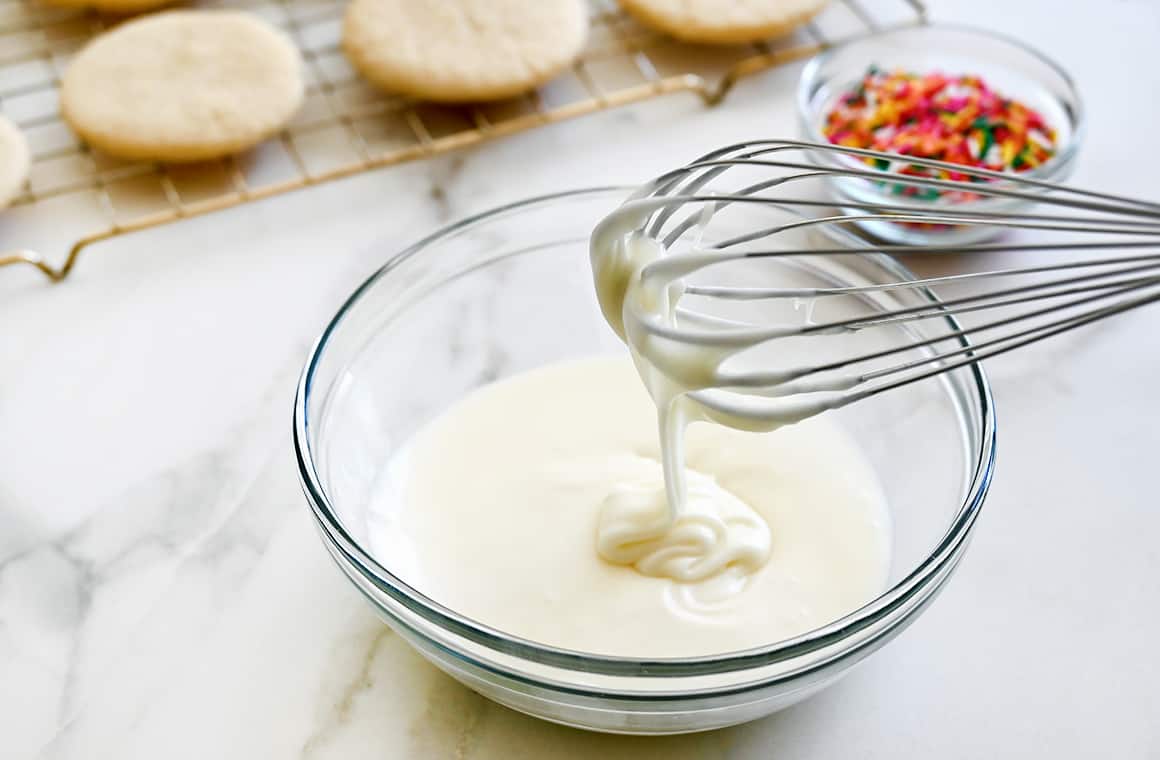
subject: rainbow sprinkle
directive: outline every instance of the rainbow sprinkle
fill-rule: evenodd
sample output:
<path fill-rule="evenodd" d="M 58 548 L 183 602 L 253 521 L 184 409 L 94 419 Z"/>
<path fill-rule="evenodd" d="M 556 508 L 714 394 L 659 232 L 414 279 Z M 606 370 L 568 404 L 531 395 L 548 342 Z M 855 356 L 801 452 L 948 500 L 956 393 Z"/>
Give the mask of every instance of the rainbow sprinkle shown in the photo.
<path fill-rule="evenodd" d="M 833 144 L 941 160 L 967 166 L 1000 171 L 1024 172 L 1038 167 L 1055 155 L 1057 135 L 1040 113 L 1018 101 L 999 94 L 976 75 L 950 76 L 935 72 L 923 75 L 903 71 L 883 72 L 872 65 L 856 88 L 844 94 L 826 116 L 822 134 Z M 885 160 L 865 159 L 871 165 L 909 175 L 956 180 L 980 180 L 952 170 L 936 170 L 905 163 L 893 166 Z M 944 195 L 938 189 L 896 184 L 893 193 L 933 200 Z"/>

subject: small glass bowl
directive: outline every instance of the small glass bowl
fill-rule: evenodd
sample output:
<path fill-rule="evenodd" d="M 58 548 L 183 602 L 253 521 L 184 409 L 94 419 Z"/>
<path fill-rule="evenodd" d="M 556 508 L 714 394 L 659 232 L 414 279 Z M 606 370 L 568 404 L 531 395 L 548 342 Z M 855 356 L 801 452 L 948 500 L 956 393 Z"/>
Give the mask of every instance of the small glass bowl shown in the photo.
<path fill-rule="evenodd" d="M 1010 37 L 965 26 L 949 25 L 922 25 L 893 30 L 849 41 L 818 54 L 806 64 L 799 82 L 797 101 L 801 132 L 806 141 L 828 143 L 822 131 L 826 116 L 839 97 L 857 86 L 871 64 L 885 71 L 899 69 L 921 74 L 936 71 L 952 75 L 973 74 L 981 76 L 992 88 L 1039 111 L 1057 133 L 1056 154 L 1042 165 L 1018 175 L 1023 178 L 1059 182 L 1069 177 L 1084 136 L 1085 120 L 1081 98 L 1072 79 L 1060 65 L 1034 49 Z M 849 214 L 864 215 L 874 211 L 844 206 L 843 201 L 867 204 L 888 203 L 895 206 L 1004 213 L 1027 207 L 1030 201 L 992 197 L 966 201 L 912 199 L 890 193 L 887 183 L 857 178 L 833 176 L 828 181 L 836 204 Z M 976 242 L 997 233 L 998 229 L 987 225 L 930 228 L 879 220 L 865 220 L 859 225 L 874 238 L 897 244 L 951 244 Z M 831 166 L 865 169 L 866 164 L 836 152 L 821 161 Z"/>
<path fill-rule="evenodd" d="M 964 553 L 990 483 L 994 463 L 995 427 L 990 389 L 980 367 L 967 367 L 829 412 L 859 441 L 879 476 L 892 510 L 893 546 L 889 588 L 873 601 L 820 629 L 753 649 L 703 657 L 640 659 L 569 651 L 517 637 L 451 610 L 391 570 L 392 558 L 373 552 L 368 511 L 376 482 L 393 456 L 427 422 L 476 387 L 544 364 L 582 356 L 626 353 L 597 308 L 588 254 L 588 237 L 595 224 L 629 194 L 627 187 L 572 191 L 505 206 L 448 227 L 391 257 L 343 305 L 313 348 L 301 378 L 294 407 L 294 440 L 301 481 L 325 546 L 341 570 L 388 624 L 428 660 L 471 688 L 509 707 L 555 722 L 611 733 L 660 734 L 705 730 L 753 720 L 805 698 L 834 681 L 910 624 L 942 588 Z M 800 286 L 867 284 L 911 276 L 896 261 L 878 253 L 760 259 L 761 274 Z M 737 228 L 793 221 L 792 212 L 772 204 L 735 204 Z M 869 294 L 867 303 L 890 309 L 931 302 L 922 290 Z M 929 337 L 927 330 L 954 329 L 954 321 L 926 320 L 914 327 L 913 341 Z M 793 245 L 809 245 L 819 233 L 798 226 L 786 233 Z M 881 338 L 897 346 L 898 334 Z M 720 234 L 737 234 L 726 224 Z"/>

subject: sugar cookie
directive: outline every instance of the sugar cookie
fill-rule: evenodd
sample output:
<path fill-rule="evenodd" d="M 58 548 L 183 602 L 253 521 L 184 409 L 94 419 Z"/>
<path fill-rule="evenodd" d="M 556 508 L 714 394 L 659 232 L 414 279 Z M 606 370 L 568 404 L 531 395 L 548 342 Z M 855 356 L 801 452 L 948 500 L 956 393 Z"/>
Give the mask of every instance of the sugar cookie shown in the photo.
<path fill-rule="evenodd" d="M 690 42 L 720 44 L 733 44 L 758 41 L 783 35 L 809 20 L 823 8 L 826 0 L 753 0 L 746 2 L 739 0 L 618 0 L 624 9 L 642 23 L 679 39 Z"/>
<path fill-rule="evenodd" d="M 253 15 L 235 11 L 194 10 L 165 12 L 128 22 L 94 39 L 77 55 L 63 77 L 61 99 L 63 116 L 83 139 L 104 152 L 125 158 L 181 162 L 214 158 L 247 149 L 282 128 L 300 106 L 303 97 L 302 60 L 287 36 Z"/>
<path fill-rule="evenodd" d="M 517 95 L 551 79 L 575 59 L 587 38 L 587 9 L 583 0 L 442 0 L 438 2 L 416 2 L 412 0 L 353 0 L 346 13 L 343 32 L 344 49 L 356 68 L 371 82 L 386 90 L 429 100 L 451 102 L 490 100 Z"/>
<path fill-rule="evenodd" d="M 30 164 L 30 154 L 28 145 L 23 135 L 18 128 L 2 115 L 0 115 L 0 209 L 7 207 L 20 190 L 28 175 Z"/>
<path fill-rule="evenodd" d="M 174 4 L 177 0 L 40 0 L 46 5 L 64 8 L 85 8 L 113 14 L 128 14 L 139 13 Z"/>

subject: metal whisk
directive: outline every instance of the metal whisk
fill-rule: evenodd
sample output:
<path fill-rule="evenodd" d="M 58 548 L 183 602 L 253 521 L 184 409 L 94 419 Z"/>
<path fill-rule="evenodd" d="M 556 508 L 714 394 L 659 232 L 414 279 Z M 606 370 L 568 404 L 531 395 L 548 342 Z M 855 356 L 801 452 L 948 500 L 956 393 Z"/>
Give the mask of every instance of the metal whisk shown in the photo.
<path fill-rule="evenodd" d="M 674 257 L 684 260 L 674 322 L 656 328 L 655 337 L 688 351 L 719 350 L 731 355 L 796 338 L 840 336 L 830 349 L 815 341 L 789 366 L 758 362 L 725 372 L 717 386 L 692 386 L 694 399 L 710 410 L 730 413 L 722 388 L 735 398 L 819 396 L 817 405 L 802 407 L 804 416 L 962 367 L 1160 300 L 1160 204 L 1064 186 L 1034 178 L 873 151 L 786 140 L 764 140 L 728 146 L 658 178 L 638 192 L 599 226 L 594 236 L 634 234 L 660 242 L 667 254 L 644 269 L 645 274 L 673 268 Z M 1028 265 L 895 281 L 801 287 L 765 277 L 758 271 L 730 275 L 736 284 L 722 284 L 731 267 L 771 260 L 808 262 L 816 257 L 850 257 L 867 253 L 1008 256 Z M 848 313 L 838 317 L 776 322 L 745 306 L 796 308 L 808 301 L 819 305 L 841 301 Z M 866 230 L 897 238 L 923 238 L 919 245 L 867 241 Z M 755 211 L 777 211 L 769 224 L 754 222 Z M 729 219 L 730 210 L 746 212 L 741 223 Z M 951 171 L 956 179 L 936 178 L 937 170 Z"/>

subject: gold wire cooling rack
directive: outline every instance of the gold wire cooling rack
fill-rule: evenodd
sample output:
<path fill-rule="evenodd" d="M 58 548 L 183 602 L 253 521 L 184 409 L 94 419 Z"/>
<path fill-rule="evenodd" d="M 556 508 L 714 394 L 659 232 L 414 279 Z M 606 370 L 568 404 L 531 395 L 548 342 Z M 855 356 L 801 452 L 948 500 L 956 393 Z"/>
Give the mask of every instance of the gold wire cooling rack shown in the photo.
<path fill-rule="evenodd" d="M 0 266 L 33 266 L 53 282 L 62 280 L 72 271 L 83 249 L 99 241 L 386 166 L 426 157 L 577 116 L 677 92 L 694 93 L 710 106 L 720 101 L 740 78 L 808 55 L 836 42 L 889 28 L 926 22 L 921 0 L 835 0 L 816 19 L 789 38 L 744 47 L 710 48 L 686 46 L 636 25 L 609 0 L 592 0 L 590 42 L 571 70 L 542 88 L 518 99 L 462 108 L 438 106 L 382 94 L 359 79 L 343 56 L 338 42 L 344 0 L 227 0 L 197 4 L 246 8 L 286 30 L 298 42 L 306 62 L 308 87 L 304 107 L 286 131 L 247 154 L 192 166 L 120 161 L 87 149 L 60 119 L 57 90 L 61 73 L 76 49 L 115 21 L 86 11 L 56 8 L 33 0 L 0 0 L 0 110 L 26 133 L 34 156 L 29 180 L 9 215 L 74 196 L 93 210 L 94 228 L 79 231 L 62 263 L 56 266 L 37 252 L 20 246 L 0 219 Z"/>

